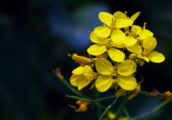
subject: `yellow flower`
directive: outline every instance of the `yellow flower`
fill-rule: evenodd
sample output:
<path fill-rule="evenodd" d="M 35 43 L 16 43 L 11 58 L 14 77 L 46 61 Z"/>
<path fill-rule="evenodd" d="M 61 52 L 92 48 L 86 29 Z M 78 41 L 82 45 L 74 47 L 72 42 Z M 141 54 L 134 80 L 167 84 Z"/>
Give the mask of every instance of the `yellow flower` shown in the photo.
<path fill-rule="evenodd" d="M 136 65 L 134 61 L 130 60 L 126 60 L 121 63 L 117 66 L 116 71 L 110 62 L 107 59 L 103 58 L 99 58 L 95 63 L 96 70 L 97 70 L 100 75 L 96 81 L 95 85 L 98 91 L 100 92 L 104 92 L 108 90 L 111 86 L 114 81 L 122 88 L 125 90 L 131 90 L 135 89 L 136 85 L 137 85 L 135 77 L 132 76 L 132 75 L 136 70 Z"/>
<path fill-rule="evenodd" d="M 145 23 L 142 30 L 142 27 L 136 25 L 132 25 L 131 31 L 131 35 L 135 38 L 139 39 L 137 40 L 142 40 L 149 36 L 153 36 L 154 34 L 150 31 L 147 29 L 145 29 L 146 23 Z"/>
<path fill-rule="evenodd" d="M 145 29 L 145 25 L 146 25 L 145 23 L 142 30 L 142 27 L 136 25 L 132 25 L 132 27 L 130 31 L 131 31 L 130 34 L 136 41 L 134 44 L 126 46 L 125 47 L 131 52 L 137 53 L 141 53 L 142 50 L 138 43 L 136 43 L 138 40 L 142 40 L 141 41 L 147 37 L 152 36 L 153 36 L 153 33 L 147 29 Z"/>
<path fill-rule="evenodd" d="M 122 30 L 113 30 L 111 37 L 111 38 L 113 42 L 113 46 L 118 47 L 118 48 L 129 47 L 135 45 L 137 41 L 137 39 L 136 39 L 132 36 L 126 36 L 123 32 Z"/>
<path fill-rule="evenodd" d="M 125 57 L 125 54 L 121 51 L 112 47 L 112 41 L 107 38 L 103 38 L 97 37 L 97 35 L 93 32 L 92 33 L 91 31 L 90 38 L 93 43 L 98 43 L 91 46 L 87 49 L 87 51 L 89 54 L 97 56 L 102 54 L 107 51 L 108 51 L 108 54 L 113 61 L 120 62 L 124 61 Z"/>
<path fill-rule="evenodd" d="M 157 42 L 155 38 L 150 36 L 148 37 L 146 37 L 143 41 L 143 48 L 144 50 L 137 56 L 142 59 L 143 59 L 147 62 L 149 62 L 149 60 L 150 60 L 155 63 L 160 63 L 164 61 L 165 59 L 164 55 L 158 52 L 154 51 L 153 51 L 157 44 Z"/>
<path fill-rule="evenodd" d="M 84 67 L 78 67 L 72 71 L 73 75 L 70 77 L 70 81 L 71 85 L 76 86 L 74 87 L 78 87 L 78 90 L 80 90 L 86 86 L 94 79 L 95 75 L 95 74 L 92 69 L 89 65 L 85 65 Z"/>
<path fill-rule="evenodd" d="M 75 62 L 81 64 L 79 65 L 84 66 L 86 64 L 91 62 L 91 59 L 84 56 L 80 56 L 74 53 L 72 57 L 73 60 L 75 60 Z"/>
<path fill-rule="evenodd" d="M 78 109 L 74 106 L 72 105 L 70 105 L 68 106 L 72 108 L 75 109 L 75 112 L 85 112 L 87 109 L 87 105 L 90 103 L 80 100 L 79 100 L 75 103 L 78 104 L 80 107 Z"/>
<path fill-rule="evenodd" d="M 135 14 L 130 18 L 130 19 L 126 16 L 127 15 L 119 11 L 118 11 L 113 14 L 113 15 L 109 13 L 105 12 L 101 12 L 99 13 L 99 17 L 100 21 L 104 23 L 105 24 L 107 25 L 96 27 L 94 30 L 95 34 L 99 37 L 101 37 L 106 38 L 110 36 L 112 30 L 115 29 L 124 28 L 129 26 L 133 24 L 134 21 L 138 16 L 140 12 L 139 12 Z"/>

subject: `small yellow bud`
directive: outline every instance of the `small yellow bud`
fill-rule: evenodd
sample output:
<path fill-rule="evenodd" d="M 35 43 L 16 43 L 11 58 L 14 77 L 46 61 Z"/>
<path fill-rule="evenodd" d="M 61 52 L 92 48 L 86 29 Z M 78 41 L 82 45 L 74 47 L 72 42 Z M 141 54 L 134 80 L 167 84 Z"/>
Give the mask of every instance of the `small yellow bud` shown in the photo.
<path fill-rule="evenodd" d="M 134 53 L 129 55 L 129 59 L 134 60 L 136 60 L 137 55 L 138 54 Z"/>

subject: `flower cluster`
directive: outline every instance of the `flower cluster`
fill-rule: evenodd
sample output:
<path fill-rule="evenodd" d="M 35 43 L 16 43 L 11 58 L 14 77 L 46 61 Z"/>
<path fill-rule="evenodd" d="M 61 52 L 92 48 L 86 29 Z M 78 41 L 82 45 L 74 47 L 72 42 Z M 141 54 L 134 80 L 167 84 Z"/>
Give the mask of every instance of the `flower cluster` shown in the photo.
<path fill-rule="evenodd" d="M 75 62 L 81 65 L 72 71 L 73 75 L 70 78 L 70 82 L 72 86 L 78 87 L 78 90 L 80 90 L 91 83 L 92 84 L 91 88 L 96 87 L 99 92 L 106 92 L 109 88 L 113 88 L 117 90 L 119 85 L 120 88 L 117 94 L 121 91 L 130 91 L 134 90 L 134 97 L 140 90 L 140 83 L 137 83 L 136 79 L 133 74 L 135 73 L 138 65 L 142 66 L 147 62 L 151 61 L 155 63 L 160 63 L 164 61 L 165 57 L 160 53 L 154 50 L 157 44 L 157 39 L 152 35 L 154 35 L 150 30 L 146 29 L 146 24 L 143 25 L 143 27 L 133 24 L 139 15 L 140 11 L 129 17 L 124 12 L 117 11 L 113 15 L 109 13 L 105 12 L 100 12 L 98 16 L 101 22 L 104 23 L 103 26 L 99 26 L 94 29 L 90 34 L 90 39 L 94 44 L 89 47 L 87 51 L 91 58 L 89 58 L 75 54 L 71 57 L 75 60 Z M 92 58 L 91 55 L 96 57 Z M 131 95 L 130 99 L 133 97 Z M 95 70 L 97 71 L 92 71 Z"/>

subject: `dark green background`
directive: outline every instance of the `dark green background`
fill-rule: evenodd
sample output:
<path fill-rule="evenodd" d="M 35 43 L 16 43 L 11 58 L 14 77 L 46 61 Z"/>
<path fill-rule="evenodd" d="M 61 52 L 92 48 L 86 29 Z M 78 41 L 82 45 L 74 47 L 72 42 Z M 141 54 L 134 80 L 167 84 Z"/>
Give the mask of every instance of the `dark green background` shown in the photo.
<path fill-rule="evenodd" d="M 146 64 L 142 67 L 138 67 L 137 80 L 140 81 L 142 75 L 145 80 L 142 85 L 142 89 L 146 91 L 152 91 L 153 87 L 162 92 L 169 90 L 172 91 L 172 75 L 171 71 L 172 47 L 172 6 L 171 8 L 172 2 L 169 0 L 132 0 L 128 1 L 122 0 L 0 0 L 0 70 L 0 119 L 3 120 L 81 120 L 98 120 L 95 105 L 89 105 L 88 110 L 84 113 L 75 113 L 73 109 L 69 108 L 68 104 L 75 105 L 75 100 L 65 97 L 65 95 L 75 95 L 62 83 L 57 79 L 51 71 L 59 66 L 67 81 L 71 75 L 71 71 L 78 66 L 71 58 L 66 56 L 69 53 L 77 53 L 80 55 L 87 55 L 86 49 L 92 44 L 89 39 L 89 30 L 93 30 L 97 25 L 102 25 L 98 18 L 98 13 L 103 11 L 108 12 L 113 14 L 116 11 L 128 11 L 128 17 L 141 10 L 141 14 L 134 23 L 142 26 L 144 22 L 147 22 L 147 29 L 151 30 L 156 38 L 158 43 L 156 50 L 164 54 L 166 60 L 160 64 L 152 63 Z M 127 108 L 131 116 L 138 115 L 149 111 L 164 100 L 154 97 L 145 97 L 144 95 L 140 95 L 127 103 Z M 172 103 L 170 103 L 156 114 L 148 119 L 153 120 L 171 120 Z M 95 97 L 94 90 L 89 91 L 88 87 L 80 91 L 94 99 Z M 114 95 L 115 91 L 110 90 L 104 93 L 100 93 L 100 97 Z M 108 105 L 114 100 L 112 99 L 102 102 L 106 106 Z M 121 100 L 121 98 L 112 109 L 116 110 Z"/>

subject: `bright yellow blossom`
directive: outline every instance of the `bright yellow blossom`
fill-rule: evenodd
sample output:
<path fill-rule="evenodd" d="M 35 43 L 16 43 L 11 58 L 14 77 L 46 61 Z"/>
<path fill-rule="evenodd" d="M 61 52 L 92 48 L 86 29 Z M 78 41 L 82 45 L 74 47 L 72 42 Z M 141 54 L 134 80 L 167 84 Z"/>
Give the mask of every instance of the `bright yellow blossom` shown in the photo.
<path fill-rule="evenodd" d="M 127 47 L 129 47 L 135 45 L 137 41 L 137 39 L 136 39 L 132 36 L 126 36 L 122 30 L 113 30 L 111 37 L 111 38 L 113 42 L 113 46 L 120 48 Z"/>
<path fill-rule="evenodd" d="M 160 63 L 164 61 L 165 59 L 164 55 L 158 52 L 154 51 L 153 51 L 157 44 L 157 42 L 155 38 L 150 36 L 148 37 L 146 37 L 143 41 L 143 48 L 144 50 L 137 56 L 142 59 L 143 59 L 147 62 L 149 62 L 149 60 L 150 60 L 155 63 Z"/>
<path fill-rule="evenodd" d="M 103 58 L 99 58 L 95 63 L 95 65 L 96 69 L 100 75 L 96 81 L 95 85 L 98 91 L 100 92 L 104 92 L 108 90 L 111 86 L 114 81 L 122 88 L 125 90 L 131 90 L 135 89 L 136 85 L 137 85 L 135 77 L 132 76 L 132 75 L 136 70 L 136 63 L 131 60 L 126 60 L 121 63 L 117 66 L 116 71 L 110 62 L 107 59 Z"/>
<path fill-rule="evenodd" d="M 85 65 L 84 67 L 78 67 L 72 71 L 73 75 L 70 77 L 70 81 L 71 85 L 76 86 L 74 87 L 78 87 L 78 90 L 80 90 L 86 86 L 94 79 L 95 75 L 95 74 L 92 69 L 89 65 Z"/>
<path fill-rule="evenodd" d="M 147 29 L 145 29 L 145 25 L 147 24 L 144 24 L 143 30 L 142 27 L 136 25 L 132 25 L 132 27 L 130 31 L 131 31 L 129 35 L 133 37 L 136 41 L 135 43 L 129 46 L 130 45 L 126 46 L 128 45 L 124 46 L 131 52 L 138 53 L 140 53 L 142 50 L 137 41 L 140 40 L 141 40 L 141 41 L 147 37 L 152 36 L 153 36 L 153 33 Z M 130 42 L 129 40 L 128 42 Z"/>
<path fill-rule="evenodd" d="M 152 32 L 145 28 L 146 24 L 146 22 L 143 27 L 143 30 L 142 27 L 136 25 L 132 25 L 131 31 L 131 35 L 135 38 L 139 39 L 137 40 L 142 40 L 149 36 L 153 36 L 154 34 Z"/>
<path fill-rule="evenodd" d="M 140 12 L 139 12 L 135 14 L 130 18 L 130 19 L 126 16 L 127 15 L 119 11 L 118 11 L 113 14 L 113 15 L 109 13 L 105 12 L 101 12 L 99 13 L 99 17 L 100 21 L 104 23 L 105 24 L 107 25 L 96 27 L 94 30 L 95 34 L 99 37 L 101 37 L 106 38 L 110 36 L 112 30 L 115 29 L 124 28 L 129 26 L 133 24 L 134 21 L 138 16 Z"/>
<path fill-rule="evenodd" d="M 117 49 L 112 47 L 112 41 L 107 38 L 103 38 L 97 37 L 95 33 L 93 32 L 91 32 L 90 37 L 90 38 L 93 43 L 98 43 L 91 46 L 87 49 L 87 51 L 89 54 L 97 56 L 102 54 L 107 51 L 108 51 L 108 54 L 113 61 L 120 62 L 124 61 L 125 57 L 125 54 L 121 51 Z"/>

